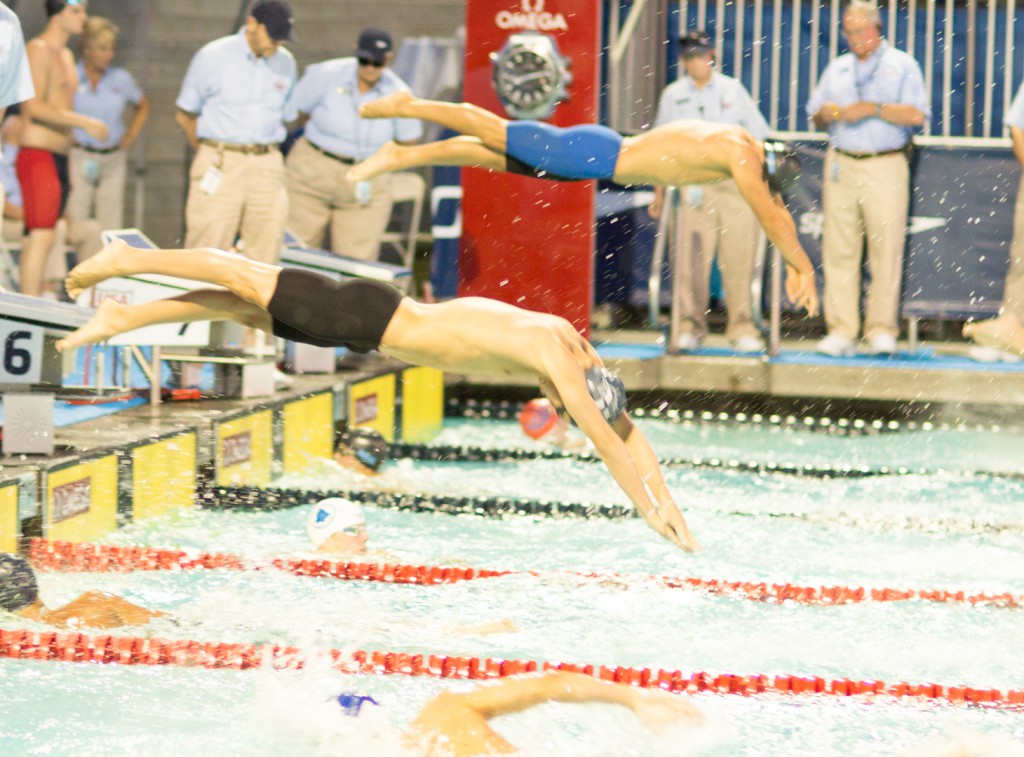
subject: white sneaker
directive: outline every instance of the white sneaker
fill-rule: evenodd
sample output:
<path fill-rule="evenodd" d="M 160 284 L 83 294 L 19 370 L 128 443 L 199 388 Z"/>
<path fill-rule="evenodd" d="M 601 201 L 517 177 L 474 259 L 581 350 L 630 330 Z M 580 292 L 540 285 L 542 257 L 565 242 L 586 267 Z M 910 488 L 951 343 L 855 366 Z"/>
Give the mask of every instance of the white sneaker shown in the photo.
<path fill-rule="evenodd" d="M 274 375 L 275 389 L 282 390 L 290 388 L 294 383 L 294 379 L 276 368 L 274 370 Z"/>
<path fill-rule="evenodd" d="M 1020 362 L 1022 358 L 1017 355 L 993 347 L 979 346 L 973 346 L 968 350 L 967 354 L 970 359 L 980 362 L 989 363 L 1016 363 Z"/>
<path fill-rule="evenodd" d="M 855 346 L 852 340 L 846 338 L 838 334 L 830 334 L 818 342 L 816 346 L 816 351 L 834 357 L 849 357 L 855 355 Z"/>
<path fill-rule="evenodd" d="M 733 343 L 733 347 L 735 351 L 753 353 L 764 352 L 766 348 L 765 342 L 761 337 L 753 335 L 748 335 L 736 339 Z"/>
<path fill-rule="evenodd" d="M 700 340 L 691 333 L 685 333 L 678 336 L 672 345 L 672 352 L 678 353 L 694 351 L 699 349 L 701 345 Z"/>
<path fill-rule="evenodd" d="M 868 341 L 868 353 L 876 355 L 892 355 L 896 352 L 897 346 L 895 337 L 885 332 L 873 334 Z"/>

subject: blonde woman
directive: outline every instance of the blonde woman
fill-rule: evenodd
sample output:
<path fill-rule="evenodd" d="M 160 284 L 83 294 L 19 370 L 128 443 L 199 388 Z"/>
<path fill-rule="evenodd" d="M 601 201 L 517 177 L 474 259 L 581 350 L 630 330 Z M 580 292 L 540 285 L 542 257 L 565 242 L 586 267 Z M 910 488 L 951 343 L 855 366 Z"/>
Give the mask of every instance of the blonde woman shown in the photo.
<path fill-rule="evenodd" d="M 91 16 L 86 22 L 82 35 L 82 55 L 77 67 L 79 83 L 73 104 L 77 112 L 97 118 L 107 125 L 110 134 L 106 140 L 95 139 L 80 129 L 74 129 L 75 145 L 70 152 L 70 167 L 72 188 L 66 213 L 73 224 L 95 217 L 104 229 L 121 228 L 124 224 L 124 199 L 128 153 L 136 142 L 148 118 L 150 109 L 149 101 L 129 72 L 111 64 L 116 54 L 118 27 L 107 19 L 99 16 Z"/>

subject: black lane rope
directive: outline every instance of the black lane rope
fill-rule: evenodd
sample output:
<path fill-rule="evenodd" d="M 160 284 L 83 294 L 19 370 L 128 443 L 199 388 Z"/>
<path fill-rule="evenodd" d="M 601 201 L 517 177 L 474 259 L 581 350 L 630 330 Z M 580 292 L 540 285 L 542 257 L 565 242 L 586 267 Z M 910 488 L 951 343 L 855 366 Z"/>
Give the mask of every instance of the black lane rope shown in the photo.
<path fill-rule="evenodd" d="M 881 467 L 877 468 L 844 466 L 840 467 L 807 464 L 747 461 L 731 459 L 674 457 L 659 459 L 663 466 L 727 470 L 750 473 L 795 475 L 816 478 L 856 479 L 883 476 L 920 474 L 931 475 L 945 472 L 918 470 L 902 467 Z M 396 442 L 391 444 L 391 457 L 433 462 L 509 462 L 542 459 L 570 459 L 586 462 L 602 462 L 599 456 L 592 454 L 570 452 L 551 447 L 531 449 L 527 448 L 487 448 L 464 445 L 427 445 Z"/>
<path fill-rule="evenodd" d="M 321 490 L 265 488 L 250 486 L 208 486 L 197 493 L 197 501 L 204 509 L 269 511 L 304 506 L 329 497 L 339 497 L 385 509 L 422 513 L 475 516 L 500 519 L 510 516 L 527 516 L 555 518 L 624 520 L 638 518 L 636 511 L 630 506 L 562 502 L 487 496 L 464 497 L 357 490 Z M 914 516 L 894 516 L 883 518 L 846 513 L 794 513 L 763 511 L 733 511 L 721 509 L 707 509 L 700 512 L 736 517 L 785 519 L 826 526 L 835 525 L 885 531 L 928 533 L 947 535 L 1024 534 L 1024 524 L 959 518 L 926 519 Z M 684 513 L 699 512 L 690 508 L 683 508 Z"/>
<path fill-rule="evenodd" d="M 197 492 L 197 504 L 206 509 L 279 510 L 311 504 L 325 498 L 338 497 L 378 507 L 403 511 L 459 515 L 465 514 L 496 518 L 512 515 L 542 516 L 556 518 L 587 518 L 622 519 L 638 517 L 632 506 L 567 503 L 553 501 L 481 496 L 474 497 L 401 493 L 379 491 L 282 489 L 247 486 L 209 486 Z"/>

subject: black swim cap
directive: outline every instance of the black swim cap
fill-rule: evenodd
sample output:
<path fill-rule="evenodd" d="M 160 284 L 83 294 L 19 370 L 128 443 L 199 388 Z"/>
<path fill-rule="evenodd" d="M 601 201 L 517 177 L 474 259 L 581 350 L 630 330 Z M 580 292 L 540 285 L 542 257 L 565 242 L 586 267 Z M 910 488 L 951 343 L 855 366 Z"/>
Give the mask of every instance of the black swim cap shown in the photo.
<path fill-rule="evenodd" d="M 81 4 L 81 0 L 45 0 L 45 10 L 47 18 L 49 18 L 60 13 L 69 5 L 77 5 Z"/>
<path fill-rule="evenodd" d="M 9 553 L 0 553 L 0 609 L 12 612 L 17 612 L 35 603 L 38 599 L 38 588 L 34 572 L 25 559 Z"/>
<path fill-rule="evenodd" d="M 352 453 L 360 463 L 376 471 L 384 461 L 389 457 L 390 447 L 388 443 L 380 433 L 367 429 L 351 429 L 340 436 L 339 443 L 350 449 Z"/>
<path fill-rule="evenodd" d="M 796 152 L 785 143 L 779 142 L 764 142 L 764 148 L 765 152 L 764 177 L 772 193 L 786 195 L 794 189 L 799 182 L 801 170 L 800 160 Z"/>

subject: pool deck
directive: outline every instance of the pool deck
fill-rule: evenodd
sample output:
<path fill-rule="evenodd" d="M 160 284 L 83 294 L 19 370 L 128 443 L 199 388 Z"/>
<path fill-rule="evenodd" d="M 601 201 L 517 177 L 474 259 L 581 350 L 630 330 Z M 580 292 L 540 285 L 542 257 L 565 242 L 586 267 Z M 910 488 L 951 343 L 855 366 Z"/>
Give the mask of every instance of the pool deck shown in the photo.
<path fill-rule="evenodd" d="M 912 408 L 905 414 L 920 419 L 1024 426 L 1024 363 L 989 365 L 966 359 L 963 346 L 922 344 L 917 354 L 902 353 L 887 359 L 864 357 L 831 359 L 808 352 L 808 342 L 785 342 L 778 357 L 731 352 L 722 338 L 709 337 L 706 348 L 695 354 L 668 355 L 651 332 L 619 331 L 594 334 L 604 361 L 621 375 L 629 393 L 652 393 L 681 405 L 741 408 L 756 403 L 804 399 L 809 409 L 819 399 L 833 406 L 877 405 L 890 408 L 893 415 L 902 415 L 896 408 Z M 345 385 L 402 366 L 396 361 L 368 356 L 356 362 L 354 369 L 326 375 L 296 375 L 293 386 L 268 398 L 217 399 L 138 406 L 105 416 L 56 428 L 57 453 L 47 463 L 99 449 L 122 446 L 187 428 L 199 429 L 199 465 L 209 462 L 211 429 L 218 419 L 327 389 L 341 391 Z M 537 386 L 534 382 L 488 376 L 451 376 L 446 377 L 448 392 L 474 391 L 494 395 L 501 386 L 526 394 Z M 26 457 L 0 457 L 0 468 L 6 472 L 26 464 Z M 42 462 L 36 455 L 29 464 Z"/>

